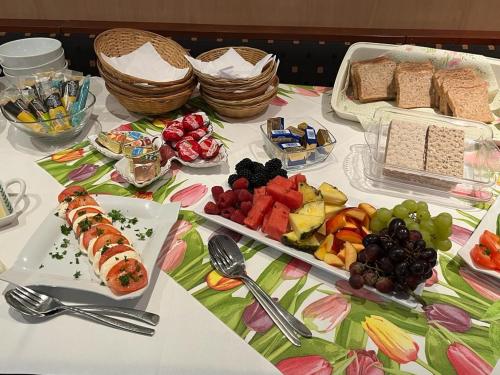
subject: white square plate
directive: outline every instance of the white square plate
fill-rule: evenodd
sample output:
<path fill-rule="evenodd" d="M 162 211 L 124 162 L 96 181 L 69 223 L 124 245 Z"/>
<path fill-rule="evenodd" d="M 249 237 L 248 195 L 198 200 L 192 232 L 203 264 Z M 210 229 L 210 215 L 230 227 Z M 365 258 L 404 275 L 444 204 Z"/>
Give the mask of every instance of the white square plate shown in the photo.
<path fill-rule="evenodd" d="M 476 265 L 471 258 L 470 252 L 474 246 L 479 243 L 479 239 L 482 234 L 486 229 L 496 234 L 497 218 L 500 213 L 500 198 L 497 198 L 484 217 L 467 242 L 458 252 L 458 253 L 471 268 L 479 272 L 498 278 L 500 278 L 500 271 L 490 270 Z"/>
<path fill-rule="evenodd" d="M 341 279 L 348 280 L 350 276 L 349 272 L 339 268 L 330 265 L 318 259 L 312 254 L 294 249 L 268 237 L 260 230 L 256 231 L 218 215 L 214 215 L 206 214 L 203 209 L 207 202 L 214 199 L 209 195 L 195 210 L 196 213 L 206 219 L 241 234 L 258 241 L 264 244 L 321 269 Z M 419 304 L 413 298 L 405 299 L 395 297 L 395 296 L 378 292 L 375 288 L 369 287 L 365 287 L 369 290 L 387 299 L 408 307 L 413 308 Z M 358 206 L 357 200 L 351 199 L 347 202 L 346 206 Z M 415 291 L 416 295 L 421 295 L 424 286 L 423 282 Z"/>
<path fill-rule="evenodd" d="M 132 246 L 141 254 L 143 263 L 148 273 L 148 286 L 135 292 L 120 296 L 114 295 L 107 286 L 101 285 L 101 281 L 95 274 L 86 255 L 75 256 L 80 250 L 72 231 L 67 237 L 61 233 L 61 225 L 67 223 L 55 215 L 56 210 L 48 215 L 26 244 L 13 266 L 8 270 L 0 274 L 0 279 L 9 282 L 21 285 L 34 285 L 71 288 L 97 293 L 116 300 L 122 300 L 140 297 L 149 288 L 155 287 L 151 284 L 151 277 L 160 251 L 170 229 L 177 219 L 180 205 L 176 203 L 162 204 L 147 200 L 106 195 L 100 195 L 95 197 L 105 211 L 120 210 L 125 217 L 138 219 L 137 223 L 129 228 L 124 227 L 123 232 L 130 241 Z M 145 233 L 146 228 L 152 228 L 154 233 L 149 237 L 145 236 L 145 240 L 139 240 L 137 233 Z M 49 253 L 62 253 L 65 249 L 66 253 L 62 259 L 53 258 Z M 65 238 L 70 242 L 66 248 L 59 247 Z M 76 279 L 74 274 L 79 271 L 81 275 Z M 114 226 L 121 227 L 118 222 Z"/>

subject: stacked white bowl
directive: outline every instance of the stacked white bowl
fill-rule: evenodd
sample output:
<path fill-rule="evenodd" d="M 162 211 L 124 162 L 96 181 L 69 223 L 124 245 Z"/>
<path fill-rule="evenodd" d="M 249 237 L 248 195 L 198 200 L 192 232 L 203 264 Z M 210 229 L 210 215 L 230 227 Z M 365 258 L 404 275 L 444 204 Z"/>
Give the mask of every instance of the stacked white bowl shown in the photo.
<path fill-rule="evenodd" d="M 57 39 L 49 38 L 36 37 L 16 40 L 0 45 L 0 64 L 3 69 L 4 74 L 13 84 L 16 80 L 16 77 L 29 75 L 34 73 L 48 71 L 57 71 L 67 68 L 67 64 L 61 42 Z"/>

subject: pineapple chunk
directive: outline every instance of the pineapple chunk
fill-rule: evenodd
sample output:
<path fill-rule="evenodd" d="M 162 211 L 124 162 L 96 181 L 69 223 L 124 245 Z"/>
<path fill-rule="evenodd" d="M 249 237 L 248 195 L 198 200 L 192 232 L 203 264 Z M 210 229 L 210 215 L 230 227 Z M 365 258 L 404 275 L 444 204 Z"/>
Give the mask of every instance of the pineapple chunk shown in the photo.
<path fill-rule="evenodd" d="M 290 224 L 298 239 L 302 240 L 312 236 L 316 231 L 322 225 L 324 221 L 324 217 L 316 216 L 312 216 L 295 213 L 291 213 L 289 216 Z"/>
<path fill-rule="evenodd" d="M 307 203 L 315 201 L 319 201 L 323 200 L 323 198 L 321 194 L 318 190 L 304 182 L 300 182 L 298 186 L 298 190 L 303 196 L 303 203 Z"/>
<path fill-rule="evenodd" d="M 327 183 L 323 182 L 320 186 L 319 189 L 324 199 L 325 203 L 333 205 L 344 205 L 347 201 L 347 196 L 341 191 L 335 187 Z"/>
<path fill-rule="evenodd" d="M 305 252 L 312 253 L 316 251 L 319 248 L 320 244 L 316 237 L 312 236 L 306 239 L 300 240 L 294 231 L 287 233 L 282 236 L 282 243 L 284 244 Z"/>
<path fill-rule="evenodd" d="M 314 201 L 305 204 L 298 210 L 295 213 L 304 215 L 321 217 L 324 222 L 325 218 L 325 208 L 324 201 Z"/>
<path fill-rule="evenodd" d="M 332 217 L 339 212 L 345 208 L 343 205 L 339 205 L 325 204 L 325 218 L 328 219 Z"/>

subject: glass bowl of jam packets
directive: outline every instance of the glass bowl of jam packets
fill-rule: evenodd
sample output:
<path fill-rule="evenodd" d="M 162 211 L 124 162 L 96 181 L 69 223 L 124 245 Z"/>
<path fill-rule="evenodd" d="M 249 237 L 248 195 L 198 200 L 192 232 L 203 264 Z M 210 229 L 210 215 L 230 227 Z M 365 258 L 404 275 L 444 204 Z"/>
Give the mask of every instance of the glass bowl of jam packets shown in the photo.
<path fill-rule="evenodd" d="M 96 98 L 89 90 L 90 76 L 84 77 L 80 73 L 69 71 L 41 73 L 26 77 L 19 77 L 16 87 L 11 87 L 4 92 L 0 98 L 0 109 L 3 115 L 12 126 L 36 138 L 45 138 L 49 140 L 62 139 L 68 139 L 76 136 L 89 124 Z"/>
<path fill-rule="evenodd" d="M 335 137 L 322 125 L 312 118 L 308 117 L 284 118 L 278 117 L 268 119 L 266 123 L 260 126 L 264 144 L 264 149 L 270 158 L 276 158 L 280 159 L 284 168 L 289 170 L 304 168 L 308 166 L 322 162 L 327 158 L 332 151 L 336 143 Z"/>

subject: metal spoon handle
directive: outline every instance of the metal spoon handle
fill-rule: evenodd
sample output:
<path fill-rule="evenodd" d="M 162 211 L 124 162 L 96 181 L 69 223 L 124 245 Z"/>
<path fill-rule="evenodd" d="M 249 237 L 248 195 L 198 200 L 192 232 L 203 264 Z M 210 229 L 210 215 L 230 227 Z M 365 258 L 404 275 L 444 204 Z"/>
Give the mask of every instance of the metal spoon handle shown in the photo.
<path fill-rule="evenodd" d="M 254 296 L 271 318 L 278 327 L 292 344 L 296 346 L 301 346 L 300 340 L 296 335 L 295 331 L 288 321 L 282 318 L 277 312 L 259 292 L 257 289 L 255 289 L 253 284 L 244 278 L 242 279 L 249 290 Z"/>
<path fill-rule="evenodd" d="M 158 324 L 160 319 L 159 315 L 145 311 L 129 308 L 115 307 L 99 305 L 72 305 L 72 307 L 75 307 L 85 311 L 98 313 L 122 315 L 154 326 Z"/>
<path fill-rule="evenodd" d="M 117 319 L 103 315 L 96 314 L 86 311 L 70 306 L 64 305 L 64 309 L 65 309 L 79 315 L 85 316 L 91 319 L 96 322 L 115 328 L 135 333 L 151 336 L 155 333 L 155 330 Z"/>
<path fill-rule="evenodd" d="M 267 303 L 271 305 L 271 308 L 275 309 L 279 315 L 289 323 L 296 332 L 305 337 L 310 338 L 312 337 L 312 333 L 307 326 L 306 326 L 299 320 L 285 309 L 278 303 L 273 300 L 254 280 L 247 276 L 241 277 L 255 288 L 258 293 L 262 295 L 264 299 L 266 299 Z"/>

